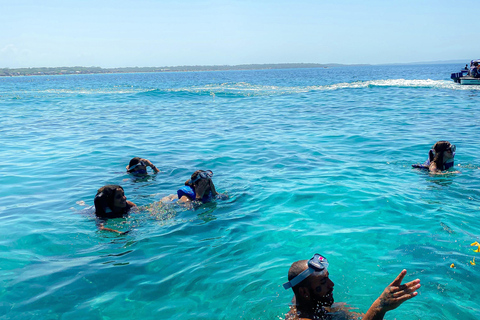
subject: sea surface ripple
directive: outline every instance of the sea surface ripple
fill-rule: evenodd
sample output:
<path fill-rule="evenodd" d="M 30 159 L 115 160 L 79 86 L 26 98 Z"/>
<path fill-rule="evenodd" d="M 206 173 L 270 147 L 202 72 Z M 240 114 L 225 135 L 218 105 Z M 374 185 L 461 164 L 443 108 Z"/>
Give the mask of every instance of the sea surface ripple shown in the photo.
<path fill-rule="evenodd" d="M 421 279 L 420 294 L 386 316 L 399 319 L 480 319 L 477 296 L 480 279 L 479 267 L 470 263 L 478 255 L 469 244 L 479 240 L 480 180 L 479 128 L 480 90 L 475 86 L 459 86 L 448 79 L 459 65 L 417 65 L 245 71 L 83 75 L 0 78 L 0 105 L 4 115 L 0 129 L 0 174 L 1 264 L 0 319 L 280 319 L 287 311 L 293 292 L 282 289 L 292 262 L 320 253 L 328 257 L 336 302 L 344 302 L 362 313 L 403 268 L 408 269 L 406 280 Z M 123 236 L 98 230 L 90 207 L 97 189 L 106 184 L 122 184 L 128 199 L 141 206 L 154 205 L 125 219 L 109 220 L 108 227 L 131 231 Z M 229 199 L 190 209 L 157 201 L 175 192 L 196 169 L 212 169 L 217 190 L 229 194 Z M 435 177 L 410 166 L 425 161 L 429 150 L 437 140 L 448 140 L 457 146 L 455 169 L 460 172 Z M 162 172 L 139 180 L 126 176 L 125 167 L 133 156 L 149 158 Z"/>

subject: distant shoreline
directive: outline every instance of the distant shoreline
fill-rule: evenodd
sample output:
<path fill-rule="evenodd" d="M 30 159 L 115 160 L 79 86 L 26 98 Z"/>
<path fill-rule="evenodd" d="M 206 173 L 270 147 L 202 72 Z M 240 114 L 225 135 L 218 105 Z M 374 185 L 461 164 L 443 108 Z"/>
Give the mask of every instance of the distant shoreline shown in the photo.
<path fill-rule="evenodd" d="M 41 68 L 0 68 L 0 76 L 6 77 L 25 76 L 63 75 L 68 74 L 90 74 L 113 73 L 134 73 L 157 72 L 184 72 L 207 71 L 220 71 L 243 70 L 287 69 L 316 68 L 330 68 L 348 66 L 340 64 L 296 63 L 281 63 L 279 64 L 249 64 L 229 66 L 230 65 L 216 66 L 188 66 L 166 67 L 136 67 L 114 68 L 88 67 L 57 67 L 49 68 L 45 67 Z"/>
<path fill-rule="evenodd" d="M 112 68 L 90 67 L 83 67 L 79 66 L 73 67 L 45 67 L 23 68 L 0 68 L 0 77 L 27 76 L 61 75 L 80 74 L 105 74 L 128 73 L 180 72 L 224 71 L 256 70 L 277 69 L 291 69 L 314 68 L 356 67 L 357 66 L 373 66 L 370 64 L 338 64 L 332 63 L 328 64 L 308 63 L 282 63 L 278 64 L 255 64 L 233 65 L 190 66 L 160 67 L 130 67 Z M 381 64 L 382 65 L 407 65 L 430 64 L 463 63 L 464 60 L 440 61 L 427 62 L 403 63 Z"/>
<path fill-rule="evenodd" d="M 304 68 L 328 68 L 346 66 L 341 64 L 326 64 L 304 63 L 286 63 L 282 64 L 263 64 L 231 65 L 197 66 L 154 67 L 132 67 L 112 68 L 90 67 L 82 67 L 78 66 L 74 67 L 50 67 L 28 68 L 0 68 L 0 76 L 29 76 L 52 75 L 81 74 L 94 74 L 117 73 L 138 73 L 161 72 L 185 72 L 210 71 L 252 70 L 279 69 Z"/>

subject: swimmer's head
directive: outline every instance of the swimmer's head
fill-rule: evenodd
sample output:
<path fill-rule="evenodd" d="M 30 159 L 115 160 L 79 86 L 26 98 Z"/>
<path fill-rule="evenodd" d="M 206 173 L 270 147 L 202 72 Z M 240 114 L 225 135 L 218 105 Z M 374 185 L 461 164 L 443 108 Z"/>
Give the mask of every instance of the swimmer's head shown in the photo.
<path fill-rule="evenodd" d="M 127 168 L 127 172 L 129 173 L 136 174 L 147 174 L 147 169 L 146 165 L 142 160 L 140 157 L 135 157 L 131 159 Z"/>
<path fill-rule="evenodd" d="M 98 189 L 97 193 L 94 200 L 95 210 L 97 216 L 104 216 L 107 212 L 117 212 L 121 211 L 125 209 L 127 205 L 126 198 L 124 194 L 124 190 L 121 186 L 117 185 L 107 185 Z"/>
<path fill-rule="evenodd" d="M 303 305 L 308 304 L 317 307 L 331 306 L 334 301 L 333 295 L 334 283 L 330 280 L 328 270 L 328 262 L 326 258 L 316 253 L 310 260 L 302 260 L 294 262 L 291 266 L 288 272 L 288 282 L 284 284 L 284 289 L 292 288 L 298 303 Z"/>
<path fill-rule="evenodd" d="M 435 162 L 437 166 L 440 170 L 444 170 L 444 163 L 448 161 L 453 161 L 454 155 L 455 157 L 456 146 L 447 141 L 437 141 L 432 147 L 429 154 L 429 158 L 430 162 Z"/>
<path fill-rule="evenodd" d="M 216 196 L 217 194 L 215 187 L 211 178 L 213 177 L 213 172 L 210 170 L 196 170 L 192 175 L 190 179 L 186 181 L 185 185 L 188 185 L 195 189 L 196 196 L 196 200 L 199 200 L 203 198 L 205 194 L 207 194 L 211 192 L 213 196 Z"/>

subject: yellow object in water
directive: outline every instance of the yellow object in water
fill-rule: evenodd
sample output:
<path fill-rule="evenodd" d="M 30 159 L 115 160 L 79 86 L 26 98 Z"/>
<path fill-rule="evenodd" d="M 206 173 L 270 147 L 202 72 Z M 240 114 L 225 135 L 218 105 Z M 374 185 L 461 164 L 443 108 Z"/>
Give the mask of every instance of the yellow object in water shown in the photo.
<path fill-rule="evenodd" d="M 480 252 L 480 245 L 479 248 L 478 246 L 476 250 L 472 250 L 475 252 Z"/>
<path fill-rule="evenodd" d="M 454 268 L 456 266 L 452 263 L 450 266 L 450 268 Z"/>
<path fill-rule="evenodd" d="M 473 261 L 470 261 L 471 266 L 472 265 L 476 265 L 475 261 L 475 257 L 474 256 Z"/>
<path fill-rule="evenodd" d="M 480 246 L 480 245 L 476 240 L 475 242 L 470 245 L 472 246 Z"/>

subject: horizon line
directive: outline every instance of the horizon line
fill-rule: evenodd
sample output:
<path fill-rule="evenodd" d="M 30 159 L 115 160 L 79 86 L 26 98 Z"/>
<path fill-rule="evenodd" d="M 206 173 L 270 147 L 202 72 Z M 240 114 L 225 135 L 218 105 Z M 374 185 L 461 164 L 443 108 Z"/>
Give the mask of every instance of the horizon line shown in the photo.
<path fill-rule="evenodd" d="M 405 65 L 428 64 L 436 64 L 459 63 L 463 61 L 471 61 L 468 59 L 457 59 L 453 60 L 440 60 L 428 61 L 406 62 L 397 62 L 373 64 L 369 63 L 357 63 L 353 64 L 337 63 L 324 63 L 302 62 L 276 63 L 261 63 L 231 64 L 195 65 L 158 66 L 146 66 L 142 67 L 134 66 L 110 67 L 90 66 L 61 66 L 47 67 L 43 66 L 23 67 L 0 67 L 0 69 L 43 69 L 66 68 L 98 68 L 106 70 L 111 69 L 115 69 L 134 68 L 138 69 L 147 68 L 157 68 L 161 69 L 176 68 L 184 68 L 188 67 L 195 68 L 206 68 L 210 67 L 223 68 L 228 67 L 235 68 L 233 67 L 260 66 L 275 66 L 298 65 L 327 66 L 371 66 L 394 65 Z"/>

